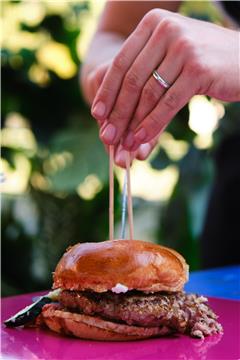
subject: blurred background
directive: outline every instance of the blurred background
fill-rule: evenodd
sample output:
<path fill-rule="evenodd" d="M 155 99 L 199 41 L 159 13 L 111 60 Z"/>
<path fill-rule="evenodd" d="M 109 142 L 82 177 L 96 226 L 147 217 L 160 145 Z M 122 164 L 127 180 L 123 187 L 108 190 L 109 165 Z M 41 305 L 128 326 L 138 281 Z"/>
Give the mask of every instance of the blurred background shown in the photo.
<path fill-rule="evenodd" d="M 79 85 L 79 69 L 105 1 L 5 1 L 1 3 L 2 47 L 1 57 L 2 73 L 1 188 L 2 226 L 2 296 L 51 288 L 51 274 L 64 251 L 69 245 L 79 242 L 91 242 L 107 240 L 108 234 L 108 158 L 98 138 L 98 129 L 83 99 Z M 134 163 L 132 171 L 132 185 L 134 200 L 135 237 L 174 247 L 185 256 L 192 270 L 201 268 L 200 239 L 210 191 L 215 174 L 214 155 L 219 144 L 234 132 L 239 112 L 239 104 L 228 104 L 201 96 L 195 96 L 187 106 L 183 108 L 161 137 L 158 147 L 147 161 Z M 208 1 L 188 2 L 182 5 L 181 12 L 192 17 L 209 20 L 219 24 L 227 24 L 221 11 Z M 124 174 L 120 168 L 115 170 L 115 202 L 116 238 L 119 234 L 121 192 Z"/>

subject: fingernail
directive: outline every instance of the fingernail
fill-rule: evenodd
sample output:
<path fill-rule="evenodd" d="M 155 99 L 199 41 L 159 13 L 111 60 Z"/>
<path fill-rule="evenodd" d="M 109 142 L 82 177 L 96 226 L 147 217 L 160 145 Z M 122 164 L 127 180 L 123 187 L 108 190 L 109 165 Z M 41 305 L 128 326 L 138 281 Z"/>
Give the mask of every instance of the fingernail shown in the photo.
<path fill-rule="evenodd" d="M 92 110 L 92 114 L 93 116 L 98 118 L 99 116 L 100 118 L 104 117 L 106 109 L 106 108 L 105 104 L 101 101 L 97 102 L 97 103 Z"/>
<path fill-rule="evenodd" d="M 100 135 L 103 141 L 109 145 L 111 145 L 113 142 L 115 138 L 117 133 L 117 129 L 116 128 L 113 124 L 109 123 L 101 132 Z"/>
<path fill-rule="evenodd" d="M 122 145 L 123 145 L 124 148 L 129 149 L 133 146 L 134 140 L 133 132 L 131 131 L 124 140 Z"/>
<path fill-rule="evenodd" d="M 124 150 L 120 150 L 122 151 L 117 152 L 115 159 L 116 164 L 122 167 L 125 167 L 126 161 L 126 151 Z"/>
<path fill-rule="evenodd" d="M 151 151 L 151 147 L 149 143 L 144 143 L 146 144 L 142 144 L 139 148 L 139 157 L 142 159 L 146 159 L 150 153 Z"/>
<path fill-rule="evenodd" d="M 145 139 L 147 135 L 145 128 L 140 128 L 135 134 L 134 139 L 135 137 L 136 141 L 138 141 L 143 142 Z"/>
<path fill-rule="evenodd" d="M 107 126 L 109 122 L 107 121 L 109 120 L 105 120 L 101 123 L 100 127 L 101 125 L 100 130 L 100 134 L 102 134 L 104 130 Z"/>

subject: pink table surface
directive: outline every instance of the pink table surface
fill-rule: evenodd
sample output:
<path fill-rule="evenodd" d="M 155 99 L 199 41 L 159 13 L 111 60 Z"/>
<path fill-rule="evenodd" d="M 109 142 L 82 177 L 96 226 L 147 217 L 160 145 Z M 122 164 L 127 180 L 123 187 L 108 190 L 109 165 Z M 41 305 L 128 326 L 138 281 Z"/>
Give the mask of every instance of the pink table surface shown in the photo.
<path fill-rule="evenodd" d="M 209 298 L 210 304 L 219 316 L 219 319 L 224 328 L 224 334 L 211 336 L 202 340 L 190 338 L 186 336 L 180 336 L 151 339 L 142 341 L 114 343 L 110 342 L 103 342 L 89 341 L 73 338 L 64 337 L 47 330 L 31 328 L 27 329 L 19 328 L 6 328 L 3 324 L 1 333 L 2 347 L 1 359 L 22 359 L 26 360 L 31 359 L 42 359 L 46 360 L 51 359 L 80 359 L 84 360 L 88 359 L 101 360 L 142 360 L 173 359 L 204 360 L 211 359 L 218 360 L 223 359 L 232 360 L 240 358 L 240 350 L 239 346 L 240 334 L 240 301 L 229 300 L 213 298 Z M 9 317 L 31 302 L 32 298 L 35 294 L 28 294 L 19 296 L 2 299 L 2 321 Z"/>

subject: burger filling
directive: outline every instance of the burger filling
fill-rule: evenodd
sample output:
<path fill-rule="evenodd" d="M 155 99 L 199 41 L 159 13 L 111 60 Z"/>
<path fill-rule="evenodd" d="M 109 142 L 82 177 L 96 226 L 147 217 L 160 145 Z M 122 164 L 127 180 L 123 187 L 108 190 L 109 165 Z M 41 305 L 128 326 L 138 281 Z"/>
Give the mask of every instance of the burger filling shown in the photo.
<path fill-rule="evenodd" d="M 187 294 L 183 292 L 171 293 L 161 293 L 147 294 L 137 291 L 130 291 L 118 294 L 109 291 L 105 293 L 99 293 L 84 291 L 73 291 L 63 290 L 60 294 L 59 300 L 62 306 L 71 311 L 93 316 L 98 316 L 104 319 L 120 323 L 142 327 L 167 327 L 172 332 L 188 333 L 192 336 L 203 338 L 204 336 L 223 331 L 221 325 L 216 321 L 217 317 L 207 304 L 207 298 L 193 294 Z"/>

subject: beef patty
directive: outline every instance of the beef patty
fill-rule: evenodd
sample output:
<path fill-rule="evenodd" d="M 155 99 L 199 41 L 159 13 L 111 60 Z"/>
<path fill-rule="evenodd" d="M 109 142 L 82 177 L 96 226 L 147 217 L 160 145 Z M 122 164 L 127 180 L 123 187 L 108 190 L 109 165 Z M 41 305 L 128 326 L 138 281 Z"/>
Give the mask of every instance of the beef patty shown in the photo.
<path fill-rule="evenodd" d="M 147 294 L 135 291 L 130 291 L 124 294 L 117 294 L 110 292 L 103 293 L 70 291 L 65 290 L 61 292 L 59 300 L 62 305 L 68 309 L 88 315 L 97 315 L 105 319 L 137 326 L 148 327 L 165 326 L 173 332 L 188 333 L 193 336 L 201 337 L 222 331 L 221 325 L 216 321 L 217 317 L 207 304 L 207 298 L 193 294 L 187 294 L 183 292 L 171 293 L 172 294 L 162 293 Z"/>

